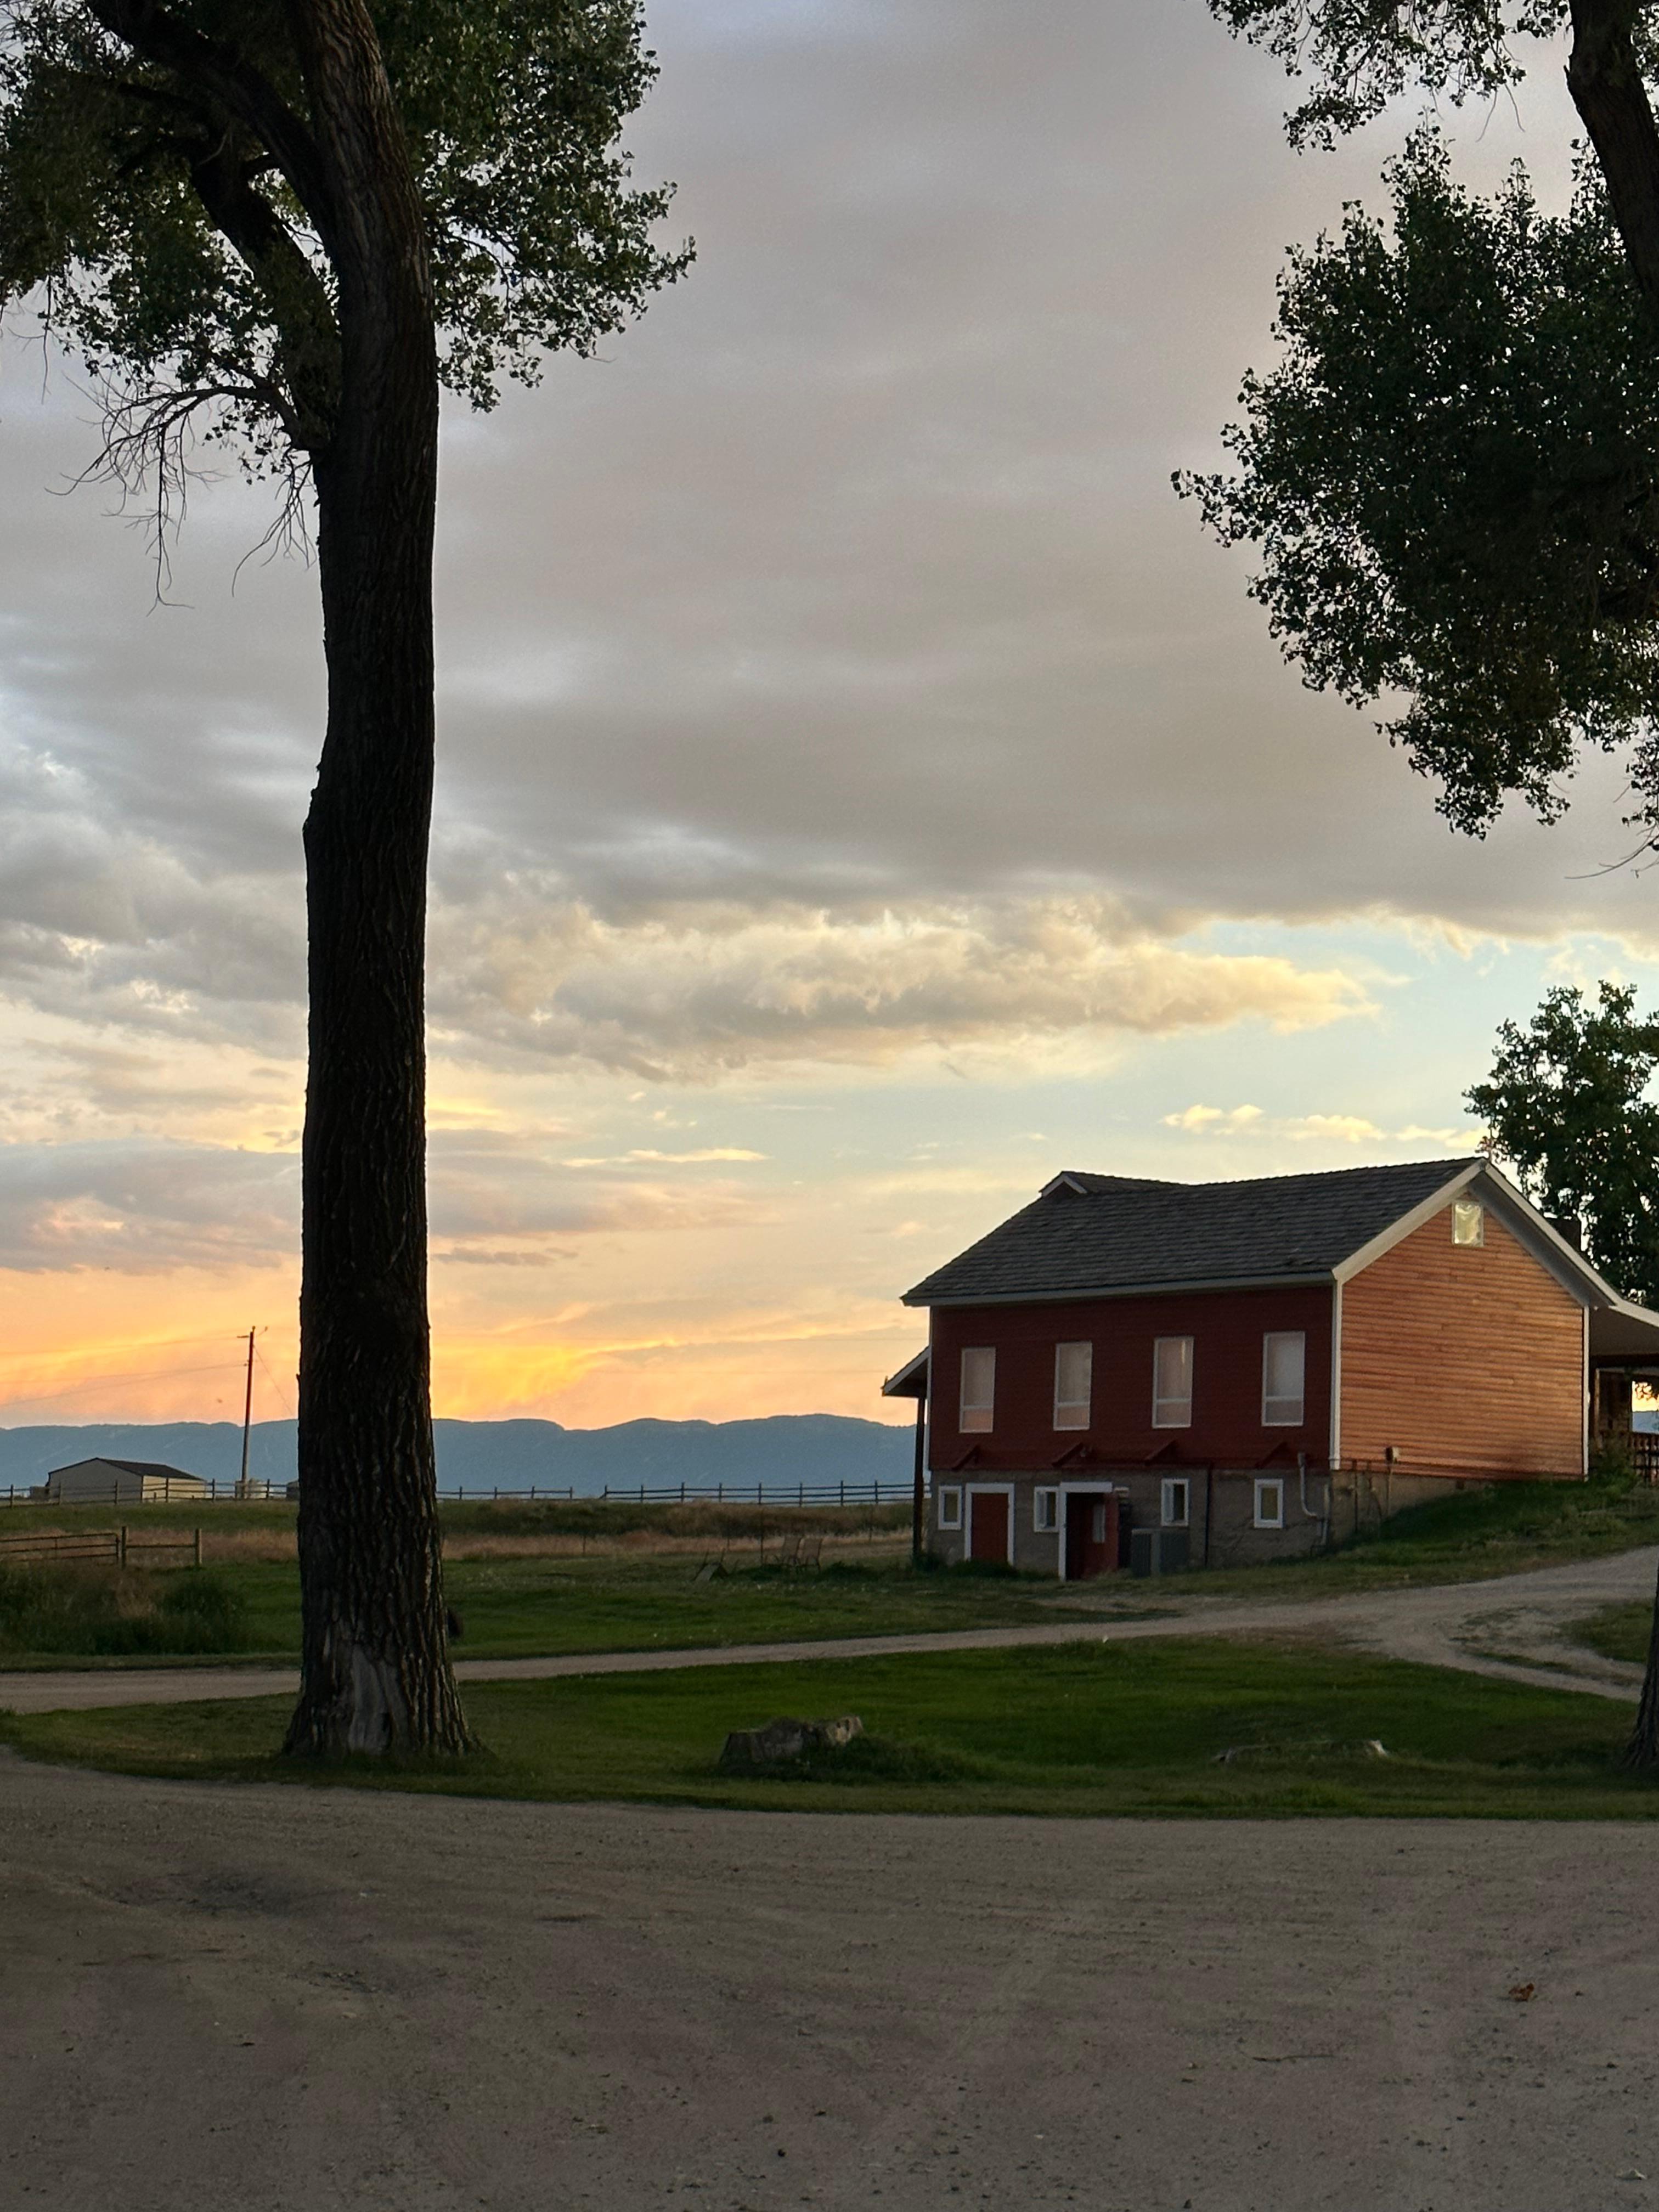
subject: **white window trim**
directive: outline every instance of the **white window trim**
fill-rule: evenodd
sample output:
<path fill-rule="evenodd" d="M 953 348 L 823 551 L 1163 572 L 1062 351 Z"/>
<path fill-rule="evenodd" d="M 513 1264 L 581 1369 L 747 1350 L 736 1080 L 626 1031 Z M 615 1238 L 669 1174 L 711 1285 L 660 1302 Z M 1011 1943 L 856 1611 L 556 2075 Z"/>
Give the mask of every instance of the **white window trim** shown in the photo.
<path fill-rule="evenodd" d="M 1281 1477 L 1256 1477 L 1254 1483 L 1254 1510 L 1253 1526 L 1258 1529 L 1282 1529 L 1285 1526 L 1285 1480 Z M 1277 1492 L 1278 1508 L 1276 1516 L 1272 1518 L 1264 1517 L 1264 1495 L 1270 1491 Z"/>
<path fill-rule="evenodd" d="M 940 1531 L 959 1532 L 963 1527 L 962 1488 L 953 1485 L 941 1487 L 938 1492 L 937 1509 L 937 1525 Z"/>
<path fill-rule="evenodd" d="M 965 1484 L 963 1528 L 964 1559 L 971 1559 L 972 1509 L 974 1498 L 978 1494 L 1000 1494 L 1005 1498 L 1006 1516 L 1004 1559 L 1011 1566 L 1015 1561 L 1015 1486 L 1012 1483 L 987 1482 Z"/>
<path fill-rule="evenodd" d="M 1058 1571 L 1061 1581 L 1065 1579 L 1067 1564 L 1066 1546 L 1067 1512 L 1066 1501 L 1072 1494 L 1084 1494 L 1105 1498 L 1115 1492 L 1121 1500 L 1127 1498 L 1129 1493 L 1123 1486 L 1096 1478 L 1061 1482 L 1058 1486 L 1060 1492 L 1059 1519 L 1059 1551 Z"/>
<path fill-rule="evenodd" d="M 1160 1502 L 1160 1525 L 1164 1528 L 1186 1528 L 1190 1525 L 1191 1497 L 1190 1477 L 1166 1477 L 1162 1480 Z M 1183 1508 L 1178 1518 L 1173 1516 L 1171 1507 L 1171 1496 L 1176 1486 L 1181 1489 L 1183 1498 Z"/>
<path fill-rule="evenodd" d="M 1194 1338 L 1189 1334 L 1178 1336 L 1159 1336 L 1153 1340 L 1153 1388 L 1152 1426 L 1155 1429 L 1184 1429 L 1192 1427 L 1193 1390 L 1195 1379 L 1195 1349 Z M 1158 1395 L 1159 1350 L 1164 1343 L 1184 1343 L 1188 1345 L 1188 1394 L 1185 1400 L 1161 1399 Z M 1160 1407 L 1183 1405 L 1185 1408 L 1184 1417 L 1174 1419 L 1160 1415 Z"/>
<path fill-rule="evenodd" d="M 1262 1341 L 1261 1397 L 1261 1425 L 1265 1427 L 1302 1427 L 1306 1417 L 1307 1335 L 1305 1331 L 1264 1331 Z M 1293 1417 L 1272 1413 L 1269 1409 L 1272 1405 L 1284 1406 L 1291 1402 L 1287 1398 L 1270 1399 L 1268 1395 L 1270 1344 L 1286 1338 L 1299 1338 L 1302 1345 L 1303 1387 L 1295 1401 L 1297 1410 Z"/>
<path fill-rule="evenodd" d="M 994 1346 L 963 1346 L 959 1358 L 959 1399 L 958 1434 L 988 1434 L 994 1431 L 996 1375 L 996 1351 Z M 969 1405 L 967 1396 L 968 1360 L 974 1354 L 983 1354 L 990 1361 L 990 1395 L 988 1400 Z M 969 1413 L 986 1414 L 983 1422 L 969 1420 Z"/>
<path fill-rule="evenodd" d="M 1087 1431 L 1091 1424 L 1092 1395 L 1092 1340 L 1073 1340 L 1055 1344 L 1053 1426 L 1056 1431 Z M 1082 1399 L 1062 1400 L 1060 1395 L 1061 1356 L 1066 1351 L 1080 1349 L 1088 1355 L 1085 1394 Z"/>
<path fill-rule="evenodd" d="M 1040 1486 L 1035 1491 L 1033 1496 L 1033 1531 L 1037 1534 L 1054 1534 L 1057 1532 L 1059 1522 L 1059 1492 L 1056 1486 Z"/>

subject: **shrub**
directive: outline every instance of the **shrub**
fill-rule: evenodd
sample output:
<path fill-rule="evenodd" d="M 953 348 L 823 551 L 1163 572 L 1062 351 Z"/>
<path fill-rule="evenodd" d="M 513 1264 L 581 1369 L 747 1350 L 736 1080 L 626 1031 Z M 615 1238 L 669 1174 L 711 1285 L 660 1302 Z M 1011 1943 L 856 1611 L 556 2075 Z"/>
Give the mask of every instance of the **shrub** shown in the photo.
<path fill-rule="evenodd" d="M 152 1577 L 108 1571 L 42 1566 L 0 1568 L 0 1650 L 94 1656 L 202 1654 L 240 1650 L 246 1643 L 246 1607 L 238 1593 L 217 1576 L 192 1568 L 161 1578 L 161 1588 Z"/>

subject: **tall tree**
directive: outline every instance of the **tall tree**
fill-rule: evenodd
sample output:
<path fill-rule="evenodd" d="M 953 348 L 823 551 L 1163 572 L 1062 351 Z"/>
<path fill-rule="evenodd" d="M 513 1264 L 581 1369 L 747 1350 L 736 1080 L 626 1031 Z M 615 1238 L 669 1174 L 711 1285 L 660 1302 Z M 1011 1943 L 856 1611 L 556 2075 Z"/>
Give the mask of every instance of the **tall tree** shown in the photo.
<path fill-rule="evenodd" d="M 326 729 L 306 832 L 311 1027 L 303 1153 L 299 1541 L 304 1614 L 301 1693 L 288 1739 L 291 1752 L 465 1749 L 470 1741 L 446 1650 L 430 1414 L 424 1142 L 423 972 L 426 869 L 434 773 L 432 571 L 440 383 L 488 408 L 505 375 L 533 383 L 548 348 L 589 350 L 686 264 L 652 240 L 667 194 L 632 190 L 617 136 L 654 75 L 635 0 L 5 0 L 0 6 L 0 298 L 34 305 L 52 339 L 82 359 L 106 402 L 107 465 L 126 481 L 148 474 L 165 501 L 192 434 L 234 442 L 249 471 L 276 475 L 292 502 L 313 500 L 329 687 Z"/>
<path fill-rule="evenodd" d="M 1659 1021 L 1638 1016 L 1634 989 L 1601 982 L 1595 1007 L 1574 987 L 1552 988 L 1524 1030 L 1511 1021 L 1500 1025 L 1490 1078 L 1466 1091 L 1466 1103 L 1485 1125 L 1490 1151 L 1512 1168 L 1527 1197 L 1548 1216 L 1574 1218 L 1583 1224 L 1586 1255 L 1622 1294 L 1659 1307 L 1659 1104 L 1650 1093 L 1659 1064 Z"/>
<path fill-rule="evenodd" d="M 1569 215 L 1541 216 L 1522 170 L 1490 200 L 1459 189 L 1437 135 L 1419 131 L 1390 172 L 1392 206 L 1385 223 L 1348 208 L 1339 235 L 1293 255 L 1279 291 L 1279 367 L 1244 384 L 1243 422 L 1226 433 L 1237 473 L 1178 478 L 1224 540 L 1256 544 L 1263 563 L 1253 586 L 1283 647 L 1314 688 L 1333 688 L 1356 705 L 1407 705 L 1380 725 L 1442 788 L 1441 807 L 1456 826 L 1479 834 L 1512 793 L 1552 820 L 1565 805 L 1562 785 L 1585 746 L 1625 754 L 1642 844 L 1659 837 L 1659 145 L 1651 94 L 1659 70 L 1659 3 L 1636 0 L 1209 0 L 1218 18 L 1309 77 L 1308 95 L 1288 118 L 1294 143 L 1327 144 L 1413 87 L 1455 100 L 1503 92 L 1523 76 L 1529 39 L 1571 30 L 1568 83 L 1589 138 Z"/>

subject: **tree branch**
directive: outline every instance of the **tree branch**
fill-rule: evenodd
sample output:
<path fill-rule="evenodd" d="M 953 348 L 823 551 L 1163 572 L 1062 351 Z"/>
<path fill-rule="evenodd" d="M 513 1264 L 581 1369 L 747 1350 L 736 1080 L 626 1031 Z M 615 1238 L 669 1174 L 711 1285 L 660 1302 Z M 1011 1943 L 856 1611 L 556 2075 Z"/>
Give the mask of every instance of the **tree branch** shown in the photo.
<path fill-rule="evenodd" d="M 334 209 L 323 161 L 311 132 L 263 74 L 237 53 L 176 19 L 153 0 L 88 0 L 89 12 L 100 25 L 140 58 L 166 70 L 214 102 L 258 138 L 270 153 L 326 243 L 334 230 Z"/>
<path fill-rule="evenodd" d="M 280 356 L 291 406 L 285 411 L 285 427 L 297 445 L 313 454 L 326 446 L 337 421 L 341 385 L 340 342 L 332 308 L 322 281 L 270 204 L 252 185 L 246 164 L 230 143 L 225 142 L 193 154 L 189 163 L 192 185 L 209 217 L 250 270 L 264 293 L 277 331 Z"/>
<path fill-rule="evenodd" d="M 1570 92 L 1595 148 L 1607 187 L 1615 220 L 1632 273 L 1651 306 L 1659 310 L 1659 134 L 1633 46 L 1638 0 L 1571 0 L 1573 44 L 1566 75 Z"/>

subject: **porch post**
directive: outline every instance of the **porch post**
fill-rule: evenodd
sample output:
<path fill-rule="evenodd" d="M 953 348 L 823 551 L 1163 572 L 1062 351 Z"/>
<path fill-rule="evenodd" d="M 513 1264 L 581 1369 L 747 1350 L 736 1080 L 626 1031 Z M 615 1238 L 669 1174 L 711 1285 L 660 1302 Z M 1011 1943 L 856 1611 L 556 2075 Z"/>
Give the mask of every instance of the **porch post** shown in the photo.
<path fill-rule="evenodd" d="M 912 1568 L 919 1570 L 922 1562 L 924 1546 L 927 1395 L 925 1389 L 918 1395 L 915 1442 L 913 1492 Z"/>

